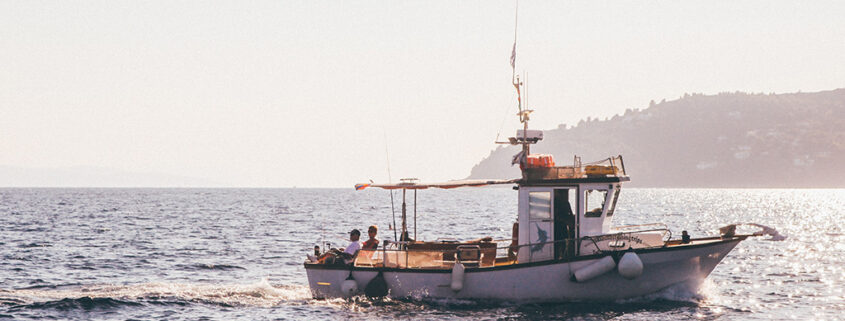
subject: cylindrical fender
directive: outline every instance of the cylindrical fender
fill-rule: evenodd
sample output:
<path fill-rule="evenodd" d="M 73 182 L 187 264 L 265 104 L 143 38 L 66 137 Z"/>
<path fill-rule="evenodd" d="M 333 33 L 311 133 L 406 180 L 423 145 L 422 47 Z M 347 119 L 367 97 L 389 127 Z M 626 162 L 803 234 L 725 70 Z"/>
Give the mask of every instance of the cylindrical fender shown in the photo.
<path fill-rule="evenodd" d="M 344 297 L 350 297 L 354 295 L 358 292 L 358 287 L 357 283 L 353 277 L 352 278 L 351 271 L 349 275 L 342 283 L 341 286 L 341 290 Z"/>
<path fill-rule="evenodd" d="M 623 277 L 630 280 L 638 277 L 642 274 L 643 270 L 643 264 L 641 260 L 635 252 L 631 251 L 627 251 L 620 259 L 618 265 L 618 273 Z"/>
<path fill-rule="evenodd" d="M 580 269 L 575 271 L 570 279 L 571 280 L 577 282 L 583 282 L 587 281 L 604 274 L 612 270 L 616 267 L 616 263 L 611 256 L 605 256 L 597 261 Z"/>
<path fill-rule="evenodd" d="M 463 264 L 458 262 L 453 267 L 451 275 L 451 289 L 456 292 L 462 291 L 464 280 L 464 276 L 465 268 Z"/>

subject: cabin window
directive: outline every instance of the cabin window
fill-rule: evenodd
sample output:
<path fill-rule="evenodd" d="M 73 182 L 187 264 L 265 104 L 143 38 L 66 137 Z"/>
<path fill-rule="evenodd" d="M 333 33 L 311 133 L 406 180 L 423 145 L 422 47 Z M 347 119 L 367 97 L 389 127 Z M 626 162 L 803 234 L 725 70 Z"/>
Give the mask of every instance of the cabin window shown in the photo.
<path fill-rule="evenodd" d="M 554 248 L 552 241 L 554 236 L 551 201 L 552 191 L 544 191 L 542 192 L 529 192 L 528 196 L 529 226 L 529 240 L 530 246 L 527 247 L 530 261 L 539 261 L 553 258 Z"/>
<path fill-rule="evenodd" d="M 551 192 L 529 192 L 529 216 L 531 220 L 551 220 Z"/>
<path fill-rule="evenodd" d="M 614 192 L 613 199 L 611 203 L 611 207 L 608 209 L 607 216 L 609 217 L 613 215 L 615 210 L 615 206 L 617 202 L 621 189 L 617 188 L 613 190 L 615 191 Z"/>
<path fill-rule="evenodd" d="M 587 190 L 585 196 L 585 205 L 586 203 L 585 212 L 585 217 L 601 217 L 604 207 L 605 202 L 607 195 L 608 190 Z"/>

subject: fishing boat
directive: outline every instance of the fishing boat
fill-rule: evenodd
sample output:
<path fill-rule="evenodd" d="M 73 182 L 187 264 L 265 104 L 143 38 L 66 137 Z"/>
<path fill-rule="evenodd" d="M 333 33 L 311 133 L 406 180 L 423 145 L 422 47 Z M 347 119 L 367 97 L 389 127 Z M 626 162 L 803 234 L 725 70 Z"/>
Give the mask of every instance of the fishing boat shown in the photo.
<path fill-rule="evenodd" d="M 524 127 L 507 143 L 522 146 L 522 151 L 514 157 L 522 169 L 520 178 L 500 180 L 463 180 L 438 183 L 421 183 L 416 180 L 405 180 L 395 184 L 359 184 L 355 189 L 378 188 L 402 191 L 401 235 L 407 235 L 408 206 L 406 196 L 410 190 L 414 193 L 414 220 L 417 191 L 432 188 L 445 189 L 494 185 L 512 185 L 518 197 L 517 222 L 513 224 L 513 238 L 505 240 L 482 239 L 464 242 L 448 239 L 422 241 L 400 238 L 374 250 L 361 250 L 351 262 L 329 264 L 306 261 L 305 268 L 313 298 L 348 297 L 361 294 L 373 297 L 419 298 L 489 299 L 520 302 L 544 302 L 624 299 L 646 295 L 671 287 L 679 287 L 694 292 L 717 265 L 742 241 L 755 234 L 736 234 L 735 224 L 722 228 L 719 235 L 691 239 L 685 230 L 679 238 L 663 224 L 616 226 L 612 224 L 622 185 L 630 180 L 621 154 L 597 162 L 583 163 L 576 156 L 572 164 L 557 167 L 552 156 L 530 154 L 530 145 L 543 140 L 542 131 L 528 129 L 529 111 L 520 107 L 519 115 Z"/>
<path fill-rule="evenodd" d="M 544 302 L 612 300 L 644 296 L 672 287 L 680 287 L 693 293 L 721 261 L 741 242 L 750 236 L 765 233 L 737 234 L 735 225 L 722 228 L 717 235 L 692 239 L 684 230 L 681 236 L 674 234 L 663 224 L 616 226 L 612 225 L 622 185 L 631 181 L 621 155 L 583 164 L 577 155 L 571 164 L 557 166 L 552 155 L 531 154 L 530 146 L 543 140 L 543 132 L 527 128 L 532 110 L 523 106 L 521 94 L 524 85 L 514 71 L 513 84 L 517 91 L 518 113 L 522 128 L 506 141 L 501 143 L 522 146 L 512 163 L 521 166 L 521 177 L 512 179 L 462 180 L 437 183 L 422 183 L 413 178 L 393 184 L 358 184 L 355 189 L 378 188 L 402 191 L 401 226 L 402 237 L 371 250 L 360 250 L 351 261 L 337 260 L 332 264 L 309 259 L 304 265 L 313 298 L 333 298 L 363 295 L 371 297 L 457 299 L 488 299 L 515 302 Z M 430 241 L 413 240 L 407 236 L 408 206 L 406 196 L 410 190 L 414 194 L 413 213 L 416 220 L 416 192 L 431 188 L 446 189 L 510 184 L 516 192 L 518 201 L 516 222 L 501 222 L 505 226 L 513 224 L 512 238 L 503 240 L 483 239 L 468 241 L 445 239 Z M 510 62 L 514 69 L 516 40 Z"/>
<path fill-rule="evenodd" d="M 454 240 L 389 242 L 376 250 L 361 250 L 350 264 L 321 264 L 307 260 L 305 267 L 313 298 L 349 297 L 355 295 L 426 298 L 488 299 L 537 302 L 623 299 L 651 294 L 673 286 L 680 286 L 689 291 L 695 291 L 713 269 L 737 244 L 754 234 L 738 235 L 733 226 L 721 229 L 721 235 L 700 238 L 676 237 L 663 225 L 612 226 L 612 222 L 622 185 L 629 180 L 621 155 L 598 162 L 558 167 L 551 163 L 524 166 L 521 178 L 509 180 L 468 180 L 426 184 L 410 181 L 393 184 L 373 184 L 368 187 L 402 191 L 402 235 L 407 235 L 407 215 L 406 192 L 434 188 L 452 188 L 503 184 L 512 185 L 518 192 L 518 217 L 511 240 L 480 240 L 460 242 Z M 526 159 L 550 159 L 528 154 L 528 145 L 533 136 L 523 131 L 517 142 L 525 145 Z"/>

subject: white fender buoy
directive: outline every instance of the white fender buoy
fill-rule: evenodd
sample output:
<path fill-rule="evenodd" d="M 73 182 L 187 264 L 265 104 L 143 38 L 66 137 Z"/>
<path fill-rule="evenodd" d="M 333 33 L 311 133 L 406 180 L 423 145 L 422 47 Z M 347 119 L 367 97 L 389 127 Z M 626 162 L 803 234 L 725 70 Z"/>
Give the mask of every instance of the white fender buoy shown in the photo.
<path fill-rule="evenodd" d="M 616 267 L 616 263 L 611 256 L 605 256 L 599 260 L 576 271 L 574 273 L 571 278 L 572 281 L 580 282 L 584 282 L 599 276 L 608 272 L 612 270 Z"/>
<path fill-rule="evenodd" d="M 358 287 L 357 283 L 351 275 L 351 272 L 349 276 L 346 280 L 343 281 L 341 285 L 341 289 L 343 296 L 347 297 L 351 297 L 352 296 L 358 292 Z"/>
<path fill-rule="evenodd" d="M 463 286 L 465 266 L 461 263 L 456 263 L 453 267 L 451 277 L 451 289 L 456 292 L 462 291 Z"/>
<path fill-rule="evenodd" d="M 629 251 L 624 254 L 620 259 L 618 265 L 618 273 L 623 277 L 630 280 L 638 277 L 642 274 L 643 270 L 643 264 L 641 260 L 635 252 Z"/>

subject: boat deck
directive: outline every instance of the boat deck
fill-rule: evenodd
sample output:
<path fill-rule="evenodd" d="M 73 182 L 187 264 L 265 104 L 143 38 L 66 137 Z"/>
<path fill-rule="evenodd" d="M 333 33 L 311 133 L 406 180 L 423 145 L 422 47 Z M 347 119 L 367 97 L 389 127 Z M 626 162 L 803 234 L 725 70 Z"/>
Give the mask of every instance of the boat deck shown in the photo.
<path fill-rule="evenodd" d="M 522 264 L 513 256 L 496 256 L 497 250 L 501 253 L 508 253 L 509 247 L 496 247 L 496 242 L 464 243 L 450 243 L 446 244 L 430 242 L 420 242 L 414 246 L 403 249 L 361 250 L 352 265 L 357 268 L 376 268 L 426 270 L 449 270 L 459 261 L 468 268 L 479 269 L 502 267 Z M 731 237 L 711 237 L 692 239 L 688 242 L 672 239 L 657 245 L 636 248 L 637 252 L 646 252 L 664 249 L 678 249 L 688 247 L 706 246 L 710 244 L 739 239 L 745 239 L 748 235 L 739 235 Z M 626 252 L 629 248 L 620 248 L 566 257 L 560 256 L 548 261 L 576 261 L 601 257 L 610 253 Z M 471 253 L 460 253 L 467 248 L 457 249 L 467 245 L 474 247 L 475 251 L 470 250 Z M 322 265 L 313 263 L 306 263 L 306 266 Z M 342 268 L 348 268 L 348 265 L 338 265 Z"/>

